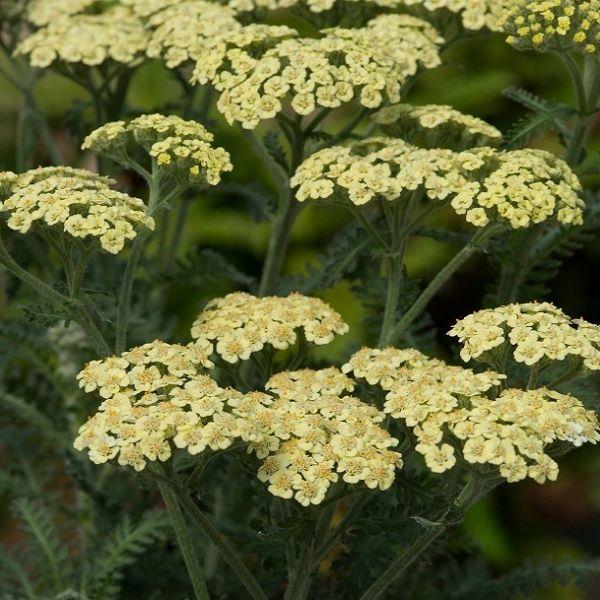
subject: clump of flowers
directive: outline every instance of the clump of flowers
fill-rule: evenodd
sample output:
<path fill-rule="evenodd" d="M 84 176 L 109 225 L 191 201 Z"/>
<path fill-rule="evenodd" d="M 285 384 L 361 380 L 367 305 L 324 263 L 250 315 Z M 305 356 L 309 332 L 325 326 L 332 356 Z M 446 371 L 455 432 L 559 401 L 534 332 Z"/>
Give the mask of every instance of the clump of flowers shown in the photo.
<path fill-rule="evenodd" d="M 33 170 L 21 175 L 10 173 L 0 174 L 0 212 L 11 213 L 6 223 L 11 229 L 24 233 L 28 232 L 35 223 L 53 227 L 58 227 L 71 236 L 84 239 L 90 236 L 97 238 L 103 249 L 114 254 L 123 249 L 126 240 L 135 238 L 139 228 L 154 229 L 154 220 L 148 215 L 143 201 L 112 189 L 109 185 L 110 180 L 83 170 L 60 167 Z"/>
<path fill-rule="evenodd" d="M 481 119 L 462 113 L 450 106 L 444 105 L 428 105 L 418 106 L 407 104 L 399 104 L 382 109 L 373 116 L 373 120 L 377 123 L 385 134 L 393 137 L 397 137 L 416 145 L 430 148 L 441 147 L 459 150 L 483 146 L 496 146 L 502 141 L 502 135 L 500 131 Z"/>
<path fill-rule="evenodd" d="M 39 27 L 44 26 L 62 17 L 69 16 L 84 12 L 90 7 L 98 3 L 98 0 L 54 0 L 50 2 L 47 0 L 33 0 L 29 2 L 27 10 L 27 17 L 30 22 Z"/>
<path fill-rule="evenodd" d="M 549 0 L 545 1 L 523 0 L 515 0 L 507 6 L 503 28 L 509 35 L 506 41 L 519 50 L 556 51 L 560 52 L 578 50 L 588 54 L 594 54 L 598 52 L 600 40 L 600 2 L 596 0 L 583 1 L 573 0 Z"/>
<path fill-rule="evenodd" d="M 115 356 L 90 362 L 78 375 L 80 386 L 87 392 L 97 392 L 103 400 L 98 411 L 80 429 L 74 447 L 79 450 L 88 449 L 89 459 L 98 464 L 114 459 L 122 466 L 130 466 L 139 471 L 144 469 L 149 461 L 165 461 L 172 455 L 173 447 L 184 448 L 193 456 L 208 448 L 215 450 L 228 448 L 240 434 L 240 417 L 235 415 L 235 406 L 244 395 L 234 390 L 220 388 L 214 380 L 202 373 L 202 369 L 212 367 L 206 349 L 195 343 L 187 346 L 166 343 L 157 340 Z"/>
<path fill-rule="evenodd" d="M 175 68 L 185 62 L 202 60 L 206 52 L 206 45 L 224 34 L 230 34 L 241 29 L 242 25 L 235 19 L 235 12 L 226 6 L 201 0 L 190 0 L 181 2 L 153 2 L 140 5 L 136 2 L 133 8 L 139 14 L 148 17 L 147 26 L 151 32 L 147 53 L 151 58 L 163 58 L 168 68 Z"/>
<path fill-rule="evenodd" d="M 396 469 L 402 466 L 401 454 L 391 449 L 399 442 L 380 426 L 385 417 L 377 409 L 343 392 L 351 392 L 354 386 L 352 381 L 334 367 L 319 371 L 306 370 L 278 373 L 267 382 L 266 389 L 274 397 L 271 404 L 261 409 L 255 418 L 263 425 L 263 435 L 249 445 L 249 451 L 254 452 L 263 461 L 258 473 L 259 479 L 267 484 L 270 493 L 288 499 L 292 497 L 302 505 L 320 504 L 324 499 L 330 486 L 340 478 L 346 483 L 353 484 L 363 482 L 368 488 L 386 490 L 393 483 Z"/>
<path fill-rule="evenodd" d="M 197 122 L 183 119 L 177 116 L 166 116 L 159 114 L 147 114 L 132 120 L 128 123 L 121 121 L 108 123 L 95 130 L 86 138 L 82 147 L 99 154 L 108 156 L 126 166 L 132 163 L 126 151 L 131 144 L 138 144 L 155 160 L 158 167 L 181 178 L 216 186 L 221 180 L 222 174 L 233 169 L 229 153 L 222 148 L 213 146 L 214 136 L 204 126 Z"/>
<path fill-rule="evenodd" d="M 332 28 L 323 30 L 321 38 L 293 38 L 296 32 L 282 28 L 280 37 L 288 38 L 256 56 L 244 49 L 255 41 L 250 26 L 216 40 L 212 47 L 207 46 L 207 54 L 199 60 L 192 80 L 202 84 L 209 82 L 221 93 L 217 107 L 230 123 L 237 121 L 245 128 L 253 129 L 263 120 L 273 118 L 282 111 L 284 98 L 291 95 L 291 109 L 300 116 L 308 115 L 318 107 L 335 108 L 354 100 L 367 108 L 377 108 L 385 102 L 399 102 L 402 85 L 421 68 L 433 68 L 440 64 L 438 47 L 441 40 L 434 28 L 422 20 L 406 15 L 383 15 L 370 20 L 365 27 L 357 29 Z"/>
<path fill-rule="evenodd" d="M 530 366 L 549 361 L 561 361 L 571 358 L 579 359 L 588 370 L 600 370 L 600 326 L 588 322 L 582 319 L 572 319 L 551 303 L 532 302 L 521 304 L 513 304 L 492 309 L 485 309 L 474 313 L 458 321 L 448 334 L 457 338 L 462 345 L 461 358 L 466 361 L 473 359 L 485 361 L 493 354 L 506 348 L 510 350 L 515 361 Z"/>
<path fill-rule="evenodd" d="M 246 293 L 238 292 L 211 301 L 195 320 L 191 332 L 192 338 L 203 344 L 209 343 L 221 358 L 230 363 L 246 360 L 254 353 L 258 352 L 268 345 L 281 350 L 286 349 L 297 342 L 299 329 L 306 341 L 318 345 L 329 344 L 336 335 L 343 335 L 348 331 L 348 327 L 337 312 L 320 299 L 294 293 L 286 297 L 256 297 Z"/>
<path fill-rule="evenodd" d="M 421 188 L 429 200 L 448 201 L 457 214 L 464 215 L 466 220 L 477 227 L 484 227 L 492 221 L 498 220 L 515 229 L 555 218 L 559 223 L 577 225 L 582 223 L 584 202 L 580 199 L 581 185 L 577 177 L 564 161 L 545 151 L 534 149 L 499 151 L 487 147 L 470 149 L 460 152 L 438 148 L 431 149 L 419 148 L 399 139 L 377 137 L 354 143 L 349 146 L 336 146 L 316 152 L 303 162 L 292 179 L 292 185 L 297 186 L 296 198 L 300 201 L 311 199 L 326 199 L 338 192 L 353 204 L 360 206 L 376 198 L 392 201 Z"/>
<path fill-rule="evenodd" d="M 579 446 L 586 442 L 596 443 L 600 438 L 595 412 L 587 410 L 575 397 L 543 388 L 534 390 L 506 389 L 495 399 L 495 392 L 506 376 L 490 371 L 479 373 L 429 358 L 414 349 L 401 350 L 393 348 L 378 350 L 365 348 L 354 355 L 343 369 L 387 391 L 383 411 L 396 419 L 400 419 L 412 430 L 417 442 L 415 448 L 424 458 L 427 466 L 433 473 L 444 473 L 457 463 L 456 451 L 460 449 L 465 462 L 472 464 L 487 464 L 497 467 L 501 476 L 511 483 L 529 477 L 540 483 L 557 478 L 558 466 L 543 450 L 557 440 Z M 461 449 L 458 440 L 464 442 Z"/>
<path fill-rule="evenodd" d="M 84 13 L 70 14 L 62 12 L 62 6 L 55 7 L 60 16 L 50 18 L 47 25 L 42 27 L 23 40 L 18 47 L 18 53 L 27 56 L 31 66 L 45 68 L 56 62 L 71 64 L 80 63 L 87 66 L 97 66 L 110 61 L 129 67 L 136 66 L 143 59 L 148 43 L 147 32 L 139 18 L 127 6 L 110 6 L 100 13 L 88 14 Z"/>

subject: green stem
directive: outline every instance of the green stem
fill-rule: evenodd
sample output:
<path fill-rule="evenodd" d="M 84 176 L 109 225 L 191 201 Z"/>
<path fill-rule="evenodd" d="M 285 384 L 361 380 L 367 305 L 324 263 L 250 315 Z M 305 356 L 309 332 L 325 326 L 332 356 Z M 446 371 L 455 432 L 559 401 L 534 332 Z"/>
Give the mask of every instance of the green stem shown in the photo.
<path fill-rule="evenodd" d="M 117 317 L 115 343 L 115 351 L 118 355 L 126 350 L 133 289 L 138 266 L 151 233 L 147 230 L 143 230 L 138 233 L 131 250 L 126 266 L 120 291 L 117 312 Z M 160 197 L 160 178 L 153 160 L 152 173 L 149 182 L 148 214 L 153 214 L 159 203 Z"/>
<path fill-rule="evenodd" d="M 455 521 L 445 522 L 435 527 L 429 527 L 411 544 L 407 550 L 397 557 L 385 571 L 367 590 L 360 598 L 360 600 L 375 600 L 381 597 L 392 584 L 397 581 L 420 556 L 430 547 L 432 543 L 457 522 L 455 518 Z M 497 485 L 497 481 L 482 482 L 476 479 L 476 476 L 471 476 L 458 495 L 441 511 L 441 514 L 434 521 L 441 521 L 447 518 L 450 512 L 458 509 L 461 521 L 467 509 L 490 491 Z"/>
<path fill-rule="evenodd" d="M 200 563 L 176 495 L 165 483 L 159 482 L 158 485 L 161 493 L 177 538 L 178 544 L 183 557 L 194 592 L 196 600 L 210 600 L 210 596 L 205 582 Z"/>
<path fill-rule="evenodd" d="M 284 600 L 304 600 L 308 597 L 308 593 L 310 586 L 313 571 L 314 539 L 310 542 L 305 544 L 297 561 L 284 596 Z"/>
<path fill-rule="evenodd" d="M 0 235 L 0 262 L 6 266 L 6 268 L 27 285 L 33 289 L 43 298 L 51 302 L 55 305 L 68 310 L 72 319 L 78 323 L 83 329 L 88 337 L 94 349 L 99 356 L 105 356 L 110 354 L 110 349 L 93 319 L 79 300 L 66 296 L 59 292 L 24 269 L 14 261 L 7 251 Z"/>
<path fill-rule="evenodd" d="M 240 581 L 254 600 L 267 600 L 267 597 L 254 577 L 238 555 L 230 541 L 219 532 L 187 493 L 182 490 L 172 488 L 176 495 L 180 503 L 214 545 L 218 548 L 222 557 L 229 565 L 233 569 Z"/>
<path fill-rule="evenodd" d="M 482 249 L 482 245 L 490 239 L 499 231 L 499 227 L 491 226 L 476 233 L 472 239 L 435 277 L 423 291 L 419 297 L 407 312 L 403 316 L 396 326 L 394 326 L 386 337 L 387 344 L 395 344 L 401 337 L 407 328 L 418 318 L 434 296 L 461 266 L 474 254 Z"/>

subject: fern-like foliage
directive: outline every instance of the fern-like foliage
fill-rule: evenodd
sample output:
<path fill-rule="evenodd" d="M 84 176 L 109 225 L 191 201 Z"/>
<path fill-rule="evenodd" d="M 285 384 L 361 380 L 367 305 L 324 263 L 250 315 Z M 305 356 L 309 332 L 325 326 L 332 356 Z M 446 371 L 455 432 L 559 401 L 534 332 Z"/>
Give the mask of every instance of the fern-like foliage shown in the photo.
<path fill-rule="evenodd" d="M 26 568 L 38 591 L 58 593 L 64 590 L 73 572 L 66 541 L 59 533 L 46 506 L 37 501 L 21 498 L 15 502 L 14 509 L 25 535 L 27 563 L 20 565 Z"/>
<path fill-rule="evenodd" d="M 510 87 L 503 91 L 503 96 L 525 107 L 530 113 L 515 123 L 505 135 L 505 147 L 510 149 L 522 147 L 535 135 L 552 128 L 556 129 L 563 138 L 567 138 L 570 134 L 566 121 L 575 114 L 575 110 L 570 106 L 562 103 L 549 101 L 521 88 Z"/>
<path fill-rule="evenodd" d="M 495 306 L 512 302 L 520 302 L 543 298 L 550 292 L 548 282 L 554 280 L 565 261 L 592 241 L 600 230 L 600 198 L 596 196 L 588 199 L 584 225 L 580 227 L 562 227 L 550 225 L 539 225 L 533 230 L 511 232 L 490 247 L 490 255 L 493 271 L 497 276 L 493 282 L 485 302 L 487 306 Z"/>
<path fill-rule="evenodd" d="M 166 538 L 168 520 L 165 512 L 153 511 L 145 514 L 137 524 L 133 524 L 127 515 L 111 535 L 107 537 L 102 548 L 87 570 L 86 579 L 84 587 L 89 597 L 98 600 L 110 600 L 119 598 L 120 588 L 124 570 L 130 565 L 153 544 Z"/>

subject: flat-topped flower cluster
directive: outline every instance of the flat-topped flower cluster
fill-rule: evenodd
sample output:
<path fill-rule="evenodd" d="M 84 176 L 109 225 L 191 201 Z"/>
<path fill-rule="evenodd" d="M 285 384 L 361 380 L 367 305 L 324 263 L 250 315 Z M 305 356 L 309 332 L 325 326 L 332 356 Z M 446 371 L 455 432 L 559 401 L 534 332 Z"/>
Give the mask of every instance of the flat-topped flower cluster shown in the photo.
<path fill-rule="evenodd" d="M 20 175 L 12 173 L 0 173 L 0 212 L 10 213 L 7 223 L 10 228 L 24 234 L 37 224 L 60 228 L 72 237 L 84 239 L 89 236 L 97 238 L 103 249 L 114 254 L 123 249 L 126 240 L 135 238 L 140 228 L 154 229 L 154 220 L 147 214 L 146 206 L 142 200 L 110 188 L 111 180 L 88 171 L 63 167 L 52 167 L 33 170 Z"/>
<path fill-rule="evenodd" d="M 292 179 L 292 185 L 297 187 L 296 196 L 298 200 L 331 198 L 338 191 L 353 204 L 360 206 L 376 198 L 381 198 L 387 201 L 396 201 L 419 189 L 431 200 L 449 201 L 453 209 L 474 226 L 483 227 L 494 221 L 500 221 L 515 229 L 555 218 L 560 224 L 582 224 L 584 204 L 580 197 L 581 185 L 577 177 L 564 161 L 545 151 L 534 149 L 502 151 L 487 147 L 470 149 L 459 152 L 442 148 L 420 148 L 396 138 L 375 137 L 346 146 L 336 146 L 316 152 L 303 162 Z"/>
<path fill-rule="evenodd" d="M 58 60 L 67 64 L 80 63 L 89 67 L 97 66 L 109 60 L 128 67 L 135 66 L 144 60 L 148 43 L 148 33 L 139 19 L 129 7 L 114 5 L 99 13 L 89 14 L 81 11 L 93 2 L 66 2 L 62 0 L 57 3 L 45 1 L 35 6 L 31 19 L 43 26 L 22 41 L 18 48 L 19 53 L 27 56 L 32 66 L 46 68 Z"/>
<path fill-rule="evenodd" d="M 344 335 L 348 330 L 348 326 L 337 312 L 322 300 L 295 293 L 285 297 L 256 297 L 250 294 L 239 292 L 211 301 L 196 319 L 192 327 L 191 334 L 193 339 L 212 345 L 213 351 L 225 361 L 232 363 L 248 359 L 252 354 L 261 351 L 267 344 L 280 351 L 297 343 L 299 330 L 305 340 L 316 345 L 322 345 L 330 343 L 336 335 Z"/>
<path fill-rule="evenodd" d="M 582 319 L 572 319 L 560 309 L 550 303 L 531 302 L 522 304 L 513 304 L 492 309 L 487 309 L 476 312 L 458 321 L 448 334 L 457 337 L 462 346 L 461 358 L 466 361 L 473 359 L 486 360 L 487 354 L 506 347 L 510 350 L 515 361 L 531 366 L 547 361 L 563 361 L 569 358 L 579 358 L 586 368 L 592 370 L 600 370 L 600 326 L 588 322 Z"/>
<path fill-rule="evenodd" d="M 497 146 L 502 140 L 502 135 L 500 131 L 483 120 L 461 112 L 448 105 L 423 105 L 397 104 L 380 110 L 373 115 L 373 119 L 384 133 L 392 137 L 397 137 L 416 145 L 430 148 L 441 147 L 457 150 L 486 146 Z"/>
<path fill-rule="evenodd" d="M 519 50 L 556 51 L 565 51 L 578 50 L 588 54 L 596 54 L 600 48 L 600 1 L 596 0 L 581 1 L 577 0 L 514 0 L 507 5 L 502 27 L 509 35 L 506 41 Z"/>
<path fill-rule="evenodd" d="M 130 160 L 126 149 L 135 144 L 140 146 L 155 160 L 158 167 L 178 177 L 196 182 L 205 182 L 210 185 L 217 185 L 221 180 L 222 174 L 233 169 L 229 153 L 222 148 L 213 146 L 214 137 L 204 126 L 197 122 L 183 119 L 175 115 L 147 114 L 134 119 L 129 122 L 121 121 L 107 123 L 94 131 L 86 138 L 82 147 L 98 154 L 108 156 L 127 166 Z"/>
<path fill-rule="evenodd" d="M 432 68 L 440 64 L 438 46 L 441 40 L 435 30 L 424 21 L 407 15 L 383 15 L 370 20 L 364 28 L 354 29 L 332 28 L 323 30 L 321 38 L 296 38 L 294 30 L 282 27 L 252 25 L 215 39 L 207 47 L 207 53 L 198 61 L 194 73 L 194 81 L 201 83 L 210 82 L 221 94 L 217 107 L 229 122 L 239 121 L 243 127 L 253 129 L 260 121 L 275 117 L 283 108 L 284 97 L 291 96 L 290 106 L 298 115 L 308 115 L 318 107 L 336 108 L 355 99 L 364 107 L 377 108 L 384 102 L 398 102 L 403 84 L 421 68 Z M 250 47 L 260 41 L 263 45 L 266 38 L 274 46 L 254 56 Z M 260 32 L 262 39 L 257 39 L 256 31 Z M 277 38 L 285 38 L 277 43 L 272 43 Z"/>
<path fill-rule="evenodd" d="M 283 498 L 294 498 L 304 506 L 322 503 L 331 484 L 341 478 L 345 483 L 354 484 L 362 482 L 369 488 L 388 489 L 394 481 L 396 470 L 402 466 L 401 454 L 391 449 L 399 443 L 380 425 L 386 417 L 379 410 L 344 392 L 352 392 L 354 382 L 334 367 L 318 371 L 306 370 L 278 373 L 267 382 L 266 391 L 275 398 L 255 416 L 266 428 L 259 442 L 249 445 L 249 451 L 255 452 L 262 461 L 257 477 L 267 484 L 270 493 Z"/>
<path fill-rule="evenodd" d="M 558 465 L 544 450 L 558 440 L 577 446 L 586 442 L 595 443 L 600 440 L 597 417 L 593 411 L 586 410 L 580 401 L 572 396 L 544 388 L 529 390 L 510 388 L 496 393 L 506 376 L 491 371 L 479 373 L 460 367 L 450 366 L 439 360 L 431 359 L 412 349 L 404 350 L 389 348 L 381 350 L 364 348 L 353 356 L 343 369 L 387 391 L 383 410 L 394 418 L 402 420 L 415 436 L 415 450 L 423 455 L 427 466 L 433 473 L 442 473 L 457 465 L 457 451 L 466 463 L 497 466 L 499 475 L 511 483 L 530 477 L 539 483 L 557 479 Z"/>

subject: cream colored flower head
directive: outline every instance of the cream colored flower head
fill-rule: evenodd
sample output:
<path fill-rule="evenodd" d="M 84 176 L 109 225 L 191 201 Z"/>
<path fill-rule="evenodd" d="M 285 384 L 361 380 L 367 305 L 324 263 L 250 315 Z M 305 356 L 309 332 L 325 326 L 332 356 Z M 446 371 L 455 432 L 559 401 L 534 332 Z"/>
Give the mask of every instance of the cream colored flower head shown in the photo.
<path fill-rule="evenodd" d="M 379 110 L 372 118 L 377 123 L 385 134 L 394 137 L 400 138 L 412 144 L 429 148 L 448 148 L 454 150 L 465 150 L 471 148 L 483 146 L 498 146 L 502 140 L 501 132 L 481 119 L 463 113 L 449 106 L 441 105 L 431 105 L 415 106 L 408 104 L 399 104 Z"/>
<path fill-rule="evenodd" d="M 587 54 L 597 54 L 600 48 L 600 1 L 596 0 L 585 1 L 573 0 L 513 0 L 507 7 L 503 28 L 509 35 L 506 41 L 519 50 L 530 50 L 567 52 L 573 50 L 578 50 Z"/>
<path fill-rule="evenodd" d="M 267 407 L 259 407 L 255 414 L 256 441 L 250 443 L 248 450 L 263 461 L 257 475 L 273 495 L 287 499 L 293 498 L 304 506 L 319 504 L 324 500 L 331 484 L 340 479 L 347 484 L 362 483 L 372 489 L 387 490 L 394 481 L 396 469 L 402 466 L 401 454 L 392 450 L 399 442 L 380 426 L 386 416 L 375 408 L 346 393 L 353 391 L 353 382 L 334 367 L 320 371 L 306 370 L 279 373 L 266 383 L 266 389 L 273 401 Z"/>
<path fill-rule="evenodd" d="M 241 13 L 259 10 L 273 10 L 285 8 L 301 8 L 303 16 L 307 12 L 315 16 L 314 21 L 320 23 L 325 13 L 332 12 L 339 20 L 339 15 L 345 12 L 356 15 L 352 9 L 359 4 L 362 12 L 372 13 L 381 12 L 385 10 L 408 10 L 425 19 L 433 19 L 434 23 L 447 21 L 448 13 L 457 15 L 465 29 L 474 31 L 486 28 L 496 31 L 500 30 L 503 0 L 228 0 L 227 5 Z"/>
<path fill-rule="evenodd" d="M 423 456 L 428 469 L 435 473 L 443 473 L 457 464 L 457 450 L 467 463 L 489 465 L 498 469 L 500 475 L 511 483 L 529 477 L 541 483 L 556 479 L 558 467 L 551 457 L 544 453 L 544 449 L 556 441 L 562 441 L 578 447 L 586 442 L 595 443 L 600 439 L 597 417 L 593 411 L 588 410 L 574 397 L 546 389 L 528 390 L 512 389 L 504 390 L 495 398 L 505 376 L 491 371 L 479 373 L 429 358 L 414 349 L 401 350 L 393 348 L 378 350 L 363 348 L 342 369 L 387 391 L 383 410 L 413 430 L 417 443 L 414 449 Z"/>
<path fill-rule="evenodd" d="M 296 32 L 285 28 L 281 30 L 280 41 L 265 51 L 253 52 L 250 46 L 254 29 L 261 27 L 272 33 L 273 26 L 249 26 L 215 41 L 198 63 L 192 80 L 203 85 L 210 81 L 220 94 L 217 106 L 229 123 L 240 122 L 244 128 L 253 129 L 262 121 L 276 117 L 288 102 L 293 112 L 304 117 L 319 108 L 335 108 L 354 100 L 365 108 L 377 108 L 383 104 L 399 102 L 402 85 L 420 69 L 437 67 L 440 63 L 439 46 L 441 40 L 434 28 L 422 20 L 406 15 L 383 15 L 370 20 L 365 27 L 354 29 L 333 28 L 323 30 L 321 38 L 295 38 Z"/>
<path fill-rule="evenodd" d="M 108 61 L 129 67 L 137 66 L 144 58 L 148 41 L 148 35 L 141 21 L 129 8 L 122 6 L 113 6 L 97 14 L 87 14 L 83 13 L 60 16 L 51 20 L 47 24 L 24 39 L 17 48 L 18 53 L 26 56 L 33 67 L 46 68 L 56 62 L 72 64 L 80 63 L 89 67 L 98 66 Z"/>
<path fill-rule="evenodd" d="M 195 320 L 191 332 L 192 338 L 203 344 L 209 343 L 218 356 L 230 363 L 246 360 L 254 353 L 261 351 L 267 345 L 279 350 L 284 350 L 296 343 L 300 332 L 305 340 L 312 344 L 321 345 L 330 343 L 336 335 L 344 335 L 348 330 L 348 326 L 336 311 L 320 299 L 294 293 L 286 297 L 256 297 L 246 293 L 238 292 L 211 301 Z"/>
<path fill-rule="evenodd" d="M 30 0 L 28 5 L 27 16 L 30 22 L 39 27 L 47 25 L 63 17 L 67 17 L 84 12 L 90 7 L 95 4 L 99 4 L 98 0 Z"/>
<path fill-rule="evenodd" d="M 588 322 L 582 319 L 572 319 L 551 303 L 532 303 L 514 304 L 476 312 L 458 321 L 448 334 L 457 338 L 462 345 L 461 358 L 466 361 L 476 359 L 486 362 L 507 347 L 516 361 L 530 367 L 549 361 L 562 361 L 573 358 L 581 361 L 586 368 L 592 370 L 600 370 L 600 326 Z"/>
<path fill-rule="evenodd" d="M 586 409 L 578 399 L 570 395 L 543 388 L 526 391 L 512 388 L 504 391 L 494 400 L 482 397 L 471 399 L 470 407 L 455 411 L 449 415 L 447 426 L 453 436 L 463 442 L 462 451 L 465 462 L 473 464 L 485 464 L 498 468 L 499 475 L 511 483 L 530 478 L 541 484 L 558 479 L 558 464 L 544 451 L 555 442 L 564 442 L 576 447 L 586 443 L 596 444 L 600 439 L 599 425 L 595 412 Z"/>
<path fill-rule="evenodd" d="M 456 213 L 464 216 L 466 221 L 477 227 L 486 227 L 492 220 L 516 229 L 553 219 L 563 224 L 578 225 L 582 223 L 584 202 L 580 199 L 581 183 L 564 161 L 545 151 L 529 149 L 502 152 L 486 147 L 456 152 L 446 149 L 428 149 L 416 147 L 402 140 L 379 137 L 357 142 L 349 146 L 336 146 L 316 152 L 303 162 L 290 182 L 297 188 L 296 197 L 300 201 L 342 197 L 358 207 L 377 198 L 389 201 L 404 200 L 420 188 L 428 201 L 449 202 Z"/>
<path fill-rule="evenodd" d="M 159 167 L 181 179 L 216 185 L 221 181 L 222 174 L 233 169 L 229 153 L 222 148 L 213 146 L 214 136 L 202 125 L 194 121 L 185 120 L 177 116 L 166 116 L 158 114 L 151 114 L 141 116 L 127 123 L 120 121 L 108 123 L 95 130 L 86 138 L 82 147 L 110 157 L 125 165 L 130 161 L 126 151 L 129 145 L 138 144 L 154 159 Z"/>
<path fill-rule="evenodd" d="M 147 2 L 139 6 L 135 3 L 134 10 L 147 16 L 147 26 L 151 33 L 147 53 L 151 58 L 163 58 L 168 68 L 175 68 L 184 63 L 201 60 L 206 52 L 206 45 L 211 43 L 220 36 L 238 31 L 242 26 L 235 18 L 235 12 L 226 6 L 202 0 L 188 0 L 176 2 Z"/>
<path fill-rule="evenodd" d="M 34 224 L 57 228 L 78 239 L 97 238 L 102 248 L 108 252 L 115 254 L 122 250 L 127 240 L 135 238 L 140 228 L 154 229 L 154 220 L 148 215 L 143 201 L 112 189 L 109 185 L 110 180 L 87 171 L 65 167 L 32 170 L 22 175 L 8 174 L 0 175 L 0 212 L 10 213 L 7 222 L 8 227 L 21 233 L 27 233 Z"/>
<path fill-rule="evenodd" d="M 77 450 L 88 449 L 89 458 L 95 463 L 101 464 L 114 459 L 122 466 L 130 466 L 139 471 L 145 468 L 148 462 L 169 460 L 175 448 L 181 448 L 194 455 L 207 449 L 224 450 L 242 435 L 243 412 L 248 410 L 248 402 L 243 394 L 232 389 L 223 389 L 202 370 L 212 366 L 207 355 L 207 349 L 193 343 L 187 346 L 165 343 L 157 340 L 116 356 L 90 362 L 78 376 L 80 386 L 88 393 L 95 392 L 103 399 L 98 411 L 80 429 L 74 445 Z"/>

